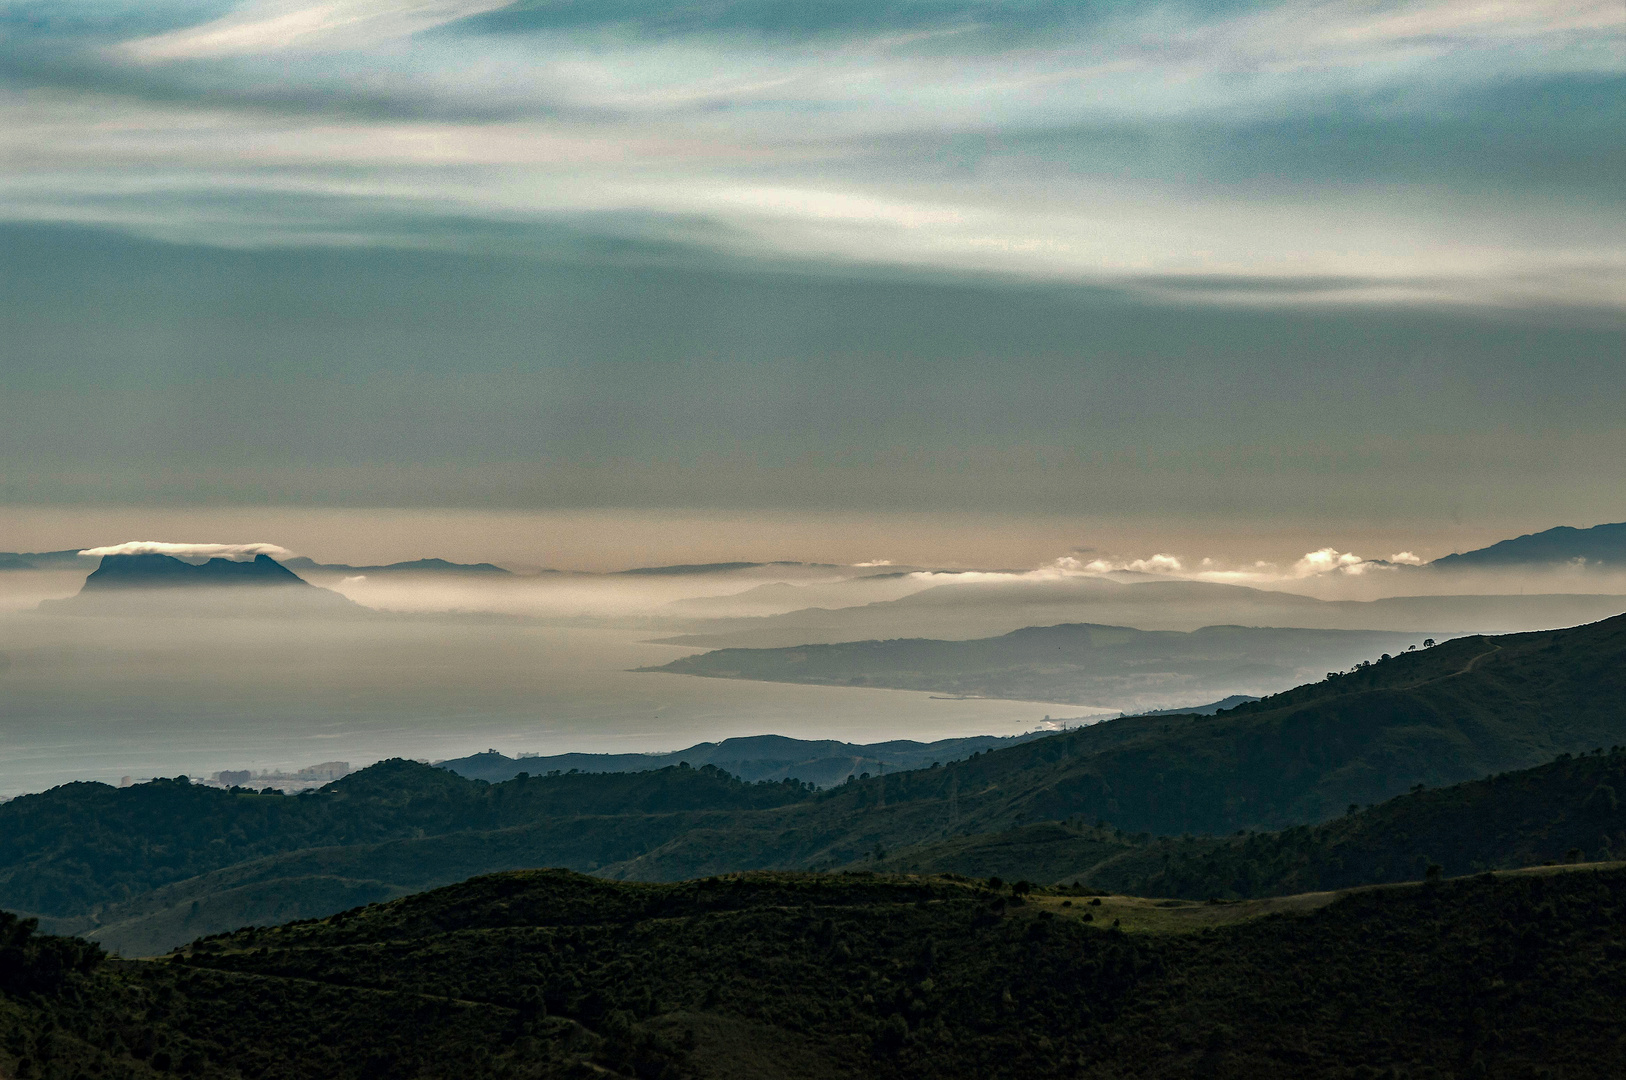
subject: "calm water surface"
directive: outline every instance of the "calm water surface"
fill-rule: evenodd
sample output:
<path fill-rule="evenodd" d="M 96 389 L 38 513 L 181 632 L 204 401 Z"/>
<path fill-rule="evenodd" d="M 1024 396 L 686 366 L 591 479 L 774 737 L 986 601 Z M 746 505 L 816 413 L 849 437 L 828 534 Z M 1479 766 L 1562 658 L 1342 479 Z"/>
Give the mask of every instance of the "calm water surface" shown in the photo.
<path fill-rule="evenodd" d="M 425 620 L 368 624 L 283 620 L 70 618 L 23 612 L 0 617 L 0 796 L 36 791 L 70 780 L 209 774 L 224 768 L 290 769 L 336 758 L 359 765 L 390 756 L 441 759 L 493 748 L 508 752 L 671 750 L 705 740 L 764 733 L 855 741 L 1016 733 L 1034 728 L 1044 716 L 1076 715 L 1078 707 L 1018 702 L 935 700 L 927 693 L 775 684 L 629 672 L 632 667 L 663 662 L 695 650 L 644 644 L 650 632 Z"/>

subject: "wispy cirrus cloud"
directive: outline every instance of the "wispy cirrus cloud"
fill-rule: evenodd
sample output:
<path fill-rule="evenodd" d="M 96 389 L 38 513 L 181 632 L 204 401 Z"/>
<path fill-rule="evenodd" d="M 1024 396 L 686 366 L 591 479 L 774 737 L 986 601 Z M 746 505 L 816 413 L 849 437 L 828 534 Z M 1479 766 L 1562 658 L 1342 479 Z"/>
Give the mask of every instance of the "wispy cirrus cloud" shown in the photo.
<path fill-rule="evenodd" d="M 666 243 L 674 236 L 721 255 L 1103 282 L 1184 302 L 1227 305 L 1372 303 L 1626 306 L 1626 239 L 1609 138 L 1626 72 L 1626 18 L 1613 0 L 1417 0 L 1405 3 L 1239 5 L 1200 12 L 1174 4 L 1098 12 L 1067 3 L 870 5 L 562 3 L 499 5 L 489 0 L 256 0 L 228 9 L 200 4 L 191 22 L 171 12 L 161 32 L 132 18 L 122 39 L 113 13 L 81 33 L 59 26 L 46 35 L 17 20 L 0 30 L 23 61 L 0 94 L 6 201 L 13 219 L 91 221 L 200 242 L 401 244 L 421 219 L 546 223 Z M 1326 152 L 1352 130 L 1364 142 L 1353 155 Z M 232 214 L 211 213 L 212 193 L 239 204 Z"/>
<path fill-rule="evenodd" d="M 436 26 L 506 6 L 503 0 L 332 0 L 314 4 L 304 0 L 253 0 L 228 14 L 203 24 L 122 43 L 120 50 L 139 61 L 148 62 L 259 55 L 295 50 L 328 51 L 360 49 L 406 38 Z"/>

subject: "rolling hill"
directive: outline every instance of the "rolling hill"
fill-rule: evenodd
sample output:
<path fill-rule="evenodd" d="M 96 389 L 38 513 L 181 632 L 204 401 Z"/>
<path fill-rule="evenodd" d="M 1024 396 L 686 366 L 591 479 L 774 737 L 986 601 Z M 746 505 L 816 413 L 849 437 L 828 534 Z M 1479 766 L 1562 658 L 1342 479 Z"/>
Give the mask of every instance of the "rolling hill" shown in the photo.
<path fill-rule="evenodd" d="M 123 788 L 80 782 L 0 804 L 0 906 L 47 916 L 74 917 L 175 882 L 267 856 L 308 849 L 333 849 L 614 814 L 643 816 L 700 811 L 729 812 L 778 806 L 804 798 L 807 792 L 797 784 L 745 785 L 713 769 L 674 768 L 639 774 L 570 775 L 492 786 L 414 762 L 395 760 L 356 772 L 321 789 L 293 796 L 192 786 L 184 777 Z"/>
<path fill-rule="evenodd" d="M 798 779 L 826 788 L 857 774 L 895 772 L 963 759 L 974 753 L 995 750 L 1045 736 L 1049 732 L 1037 731 L 1017 736 L 974 736 L 923 743 L 909 739 L 857 745 L 834 740 L 804 740 L 774 735 L 735 737 L 715 743 L 700 743 L 683 750 L 648 754 L 604 754 L 574 753 L 511 758 L 492 750 L 462 758 L 440 761 L 436 765 L 472 779 L 501 783 L 520 774 L 543 775 L 556 771 L 605 772 L 648 771 L 687 762 L 692 767 L 712 765 L 746 781 Z"/>
<path fill-rule="evenodd" d="M 204 938 L 162 962 L 103 961 L 86 943 L 38 936 L 9 916 L 0 919 L 0 1068 L 9 1076 L 352 1078 L 404 1077 L 891 1078 L 1449 1076 L 1617 1077 L 1626 1064 L 1626 870 L 1614 867 L 1560 873 L 1499 875 L 1253 906 L 1157 904 L 1049 895 L 1013 896 L 976 882 L 867 875 L 750 875 L 663 885 L 616 884 L 555 870 L 496 875 L 320 920 Z"/>
<path fill-rule="evenodd" d="M 1231 899 L 1282 895 L 1424 879 L 1432 868 L 1445 875 L 1626 857 L 1626 811 L 1619 794 L 1626 791 L 1626 746 L 1579 756 L 1565 754 L 1549 764 L 1443 788 L 1420 789 L 1319 824 L 1227 837 L 1130 835 L 1108 824 L 1077 819 L 1039 823 L 1000 832 L 963 836 L 902 849 L 854 865 L 894 872 L 954 873 L 1048 882 L 1075 881 L 1091 888 L 1149 896 Z"/>
<path fill-rule="evenodd" d="M 1502 541 L 1480 549 L 1444 556 L 1428 564 L 1431 569 L 1441 571 L 1535 568 L 1571 564 L 1600 567 L 1626 567 L 1626 523 L 1613 523 L 1584 528 L 1562 526 Z"/>
<path fill-rule="evenodd" d="M 668 878 L 738 867 L 845 866 L 869 852 L 1076 817 L 1109 821 L 1129 833 L 1227 835 L 1239 829 L 1276 830 L 1324 821 L 1345 813 L 1348 805 L 1384 801 L 1416 786 L 1438 787 L 1546 763 L 1560 753 L 1580 753 L 1626 741 L 1626 616 L 1563 631 L 1459 639 L 1209 716 L 1133 717 L 1096 724 L 936 769 L 879 778 L 817 795 L 808 805 L 784 809 L 769 822 L 742 815 L 728 832 L 684 835 L 608 872 L 633 878 Z"/>

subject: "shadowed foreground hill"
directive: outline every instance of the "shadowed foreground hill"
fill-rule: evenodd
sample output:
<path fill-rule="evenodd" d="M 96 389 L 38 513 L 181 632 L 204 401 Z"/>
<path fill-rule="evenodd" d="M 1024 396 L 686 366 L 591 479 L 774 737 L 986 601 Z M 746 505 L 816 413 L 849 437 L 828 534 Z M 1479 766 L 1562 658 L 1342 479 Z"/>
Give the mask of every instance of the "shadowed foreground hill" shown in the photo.
<path fill-rule="evenodd" d="M 1626 1057 L 1626 869 L 1470 879 L 1355 893 L 1321 908 L 1187 933 L 1127 933 L 1089 921 L 1091 906 L 1050 896 L 1021 904 L 971 884 L 935 879 L 761 875 L 663 885 L 616 884 L 556 871 L 500 875 L 328 919 L 201 940 L 170 961 L 86 963 L 80 946 L 36 939 L 16 956 L 0 995 L 0 1069 L 15 1077 L 156 1076 L 283 1078 L 639 1076 L 656 1080 L 727 1078 L 1145 1077 L 1620 1076 Z"/>

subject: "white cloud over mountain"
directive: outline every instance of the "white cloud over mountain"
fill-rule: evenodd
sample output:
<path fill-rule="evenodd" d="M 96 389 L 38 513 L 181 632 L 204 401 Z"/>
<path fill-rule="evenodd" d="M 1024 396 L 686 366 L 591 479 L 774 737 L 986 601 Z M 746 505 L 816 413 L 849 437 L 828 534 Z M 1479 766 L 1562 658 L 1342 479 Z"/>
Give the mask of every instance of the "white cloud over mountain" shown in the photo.
<path fill-rule="evenodd" d="M 183 559 L 208 558 L 223 558 L 241 561 L 263 554 L 279 560 L 294 556 L 294 552 L 275 544 L 265 543 L 244 543 L 232 544 L 143 541 L 129 541 L 120 544 L 87 549 L 78 553 L 83 556 L 92 557 L 127 555 L 160 554 Z"/>

